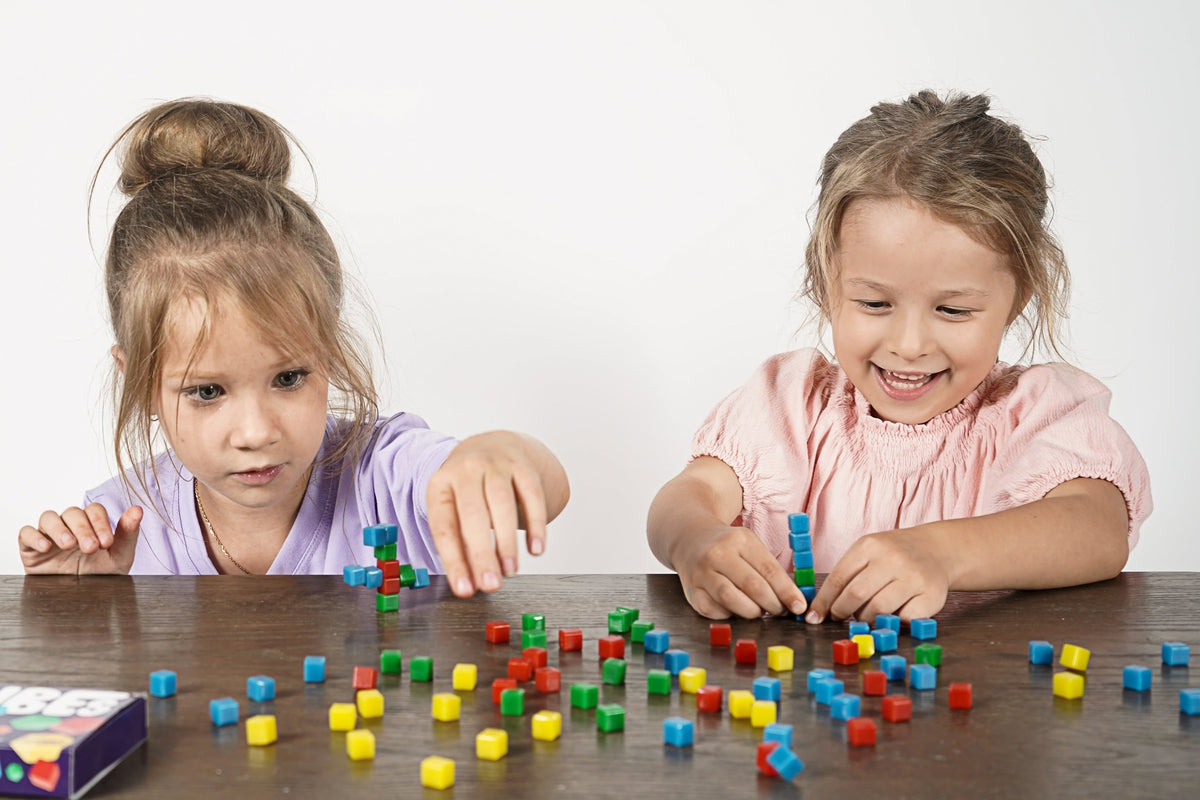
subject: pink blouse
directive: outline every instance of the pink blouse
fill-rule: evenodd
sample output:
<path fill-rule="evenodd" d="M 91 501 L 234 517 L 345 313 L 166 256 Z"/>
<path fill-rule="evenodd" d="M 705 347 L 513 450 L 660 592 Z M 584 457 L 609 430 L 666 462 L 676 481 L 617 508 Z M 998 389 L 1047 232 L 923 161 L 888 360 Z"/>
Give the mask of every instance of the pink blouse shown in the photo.
<path fill-rule="evenodd" d="M 718 404 L 693 437 L 692 458 L 707 455 L 721 459 L 735 471 L 743 487 L 742 524 L 754 531 L 786 568 L 792 568 L 786 515 L 802 511 L 810 515 L 816 571 L 828 572 L 857 538 L 868 533 L 910 527 L 931 521 L 984 515 L 1036 501 L 1060 484 L 1080 476 L 1110 481 L 1125 495 L 1129 516 L 1129 545 L 1131 550 L 1152 507 L 1147 467 L 1126 432 L 1108 414 L 1110 391 L 1095 378 L 1066 364 L 1054 363 L 1026 367 L 998 364 L 976 390 L 954 408 L 919 426 L 878 420 L 840 367 L 814 350 L 802 349 L 774 356 L 759 367 L 749 381 Z"/>

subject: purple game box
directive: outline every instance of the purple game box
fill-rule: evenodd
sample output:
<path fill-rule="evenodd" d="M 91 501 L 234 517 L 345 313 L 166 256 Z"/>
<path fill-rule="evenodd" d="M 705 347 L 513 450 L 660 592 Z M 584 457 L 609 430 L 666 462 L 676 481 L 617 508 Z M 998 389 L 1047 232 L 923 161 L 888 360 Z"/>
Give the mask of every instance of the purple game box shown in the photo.
<path fill-rule="evenodd" d="M 147 708 L 145 695 L 118 691 L 0 685 L 0 795 L 39 797 L 78 798 L 147 739 Z"/>

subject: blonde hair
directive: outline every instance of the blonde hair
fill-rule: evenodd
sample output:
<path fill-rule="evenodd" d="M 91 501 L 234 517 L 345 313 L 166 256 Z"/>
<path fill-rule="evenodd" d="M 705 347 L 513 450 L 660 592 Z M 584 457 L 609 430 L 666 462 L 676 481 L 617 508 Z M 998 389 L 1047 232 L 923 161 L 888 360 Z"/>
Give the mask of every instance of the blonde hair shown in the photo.
<path fill-rule="evenodd" d="M 230 302 L 259 323 L 263 337 L 291 357 L 316 358 L 330 385 L 330 412 L 347 420 L 349 430 L 326 460 L 331 462 L 361 450 L 371 433 L 379 410 L 368 349 L 347 323 L 345 308 L 346 280 L 333 240 L 311 206 L 288 187 L 294 138 L 270 116 L 243 106 L 200 99 L 183 99 L 159 105 L 134 120 L 107 151 L 104 161 L 121 146 L 119 190 L 128 197 L 112 228 L 105 263 L 105 286 L 116 344 L 124 354 L 123 370 L 113 375 L 114 451 L 119 469 L 130 489 L 137 493 L 125 472 L 131 466 L 143 493 L 147 488 L 146 463 L 153 471 L 153 402 L 162 377 L 166 339 L 176 312 L 188 301 L 198 301 L 205 314 L 199 339 L 192 346 L 189 367 L 204 346 L 220 304 Z"/>
<path fill-rule="evenodd" d="M 818 183 L 820 188 L 812 234 L 806 249 L 805 277 L 799 295 L 814 303 L 822 328 L 831 316 L 830 294 L 836 275 L 836 257 L 840 227 L 849 204 L 855 199 L 909 197 L 1005 257 L 1016 282 L 1018 304 L 1027 299 L 1019 319 L 1025 329 L 1023 356 L 1040 347 L 1060 357 L 1061 323 L 1065 319 L 1070 277 L 1064 255 L 1050 228 L 1049 182 L 1042 165 L 1019 126 L 988 114 L 991 100 L 985 95 L 949 94 L 944 100 L 931 90 L 923 90 L 900 103 L 881 103 L 843 132 L 824 157 Z"/>

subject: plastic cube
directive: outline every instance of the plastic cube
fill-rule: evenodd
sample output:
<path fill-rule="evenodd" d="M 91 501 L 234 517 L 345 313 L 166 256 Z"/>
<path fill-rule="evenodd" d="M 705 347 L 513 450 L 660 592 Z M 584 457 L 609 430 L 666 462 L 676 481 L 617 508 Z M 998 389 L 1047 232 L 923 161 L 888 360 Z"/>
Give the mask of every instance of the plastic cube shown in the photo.
<path fill-rule="evenodd" d="M 1180 642 L 1167 642 L 1162 645 L 1162 660 L 1165 665 L 1172 666 L 1188 666 L 1190 655 L 1190 649 L 1187 644 Z"/>
<path fill-rule="evenodd" d="M 879 628 L 871 631 L 871 635 L 874 639 L 875 653 L 889 653 L 895 651 L 898 645 L 898 636 L 896 632 L 888 628 Z"/>
<path fill-rule="evenodd" d="M 865 635 L 870 633 L 870 626 L 864 621 L 851 621 L 848 625 L 848 632 L 847 637 L 852 639 L 859 635 Z"/>
<path fill-rule="evenodd" d="M 890 722 L 896 723 L 912 720 L 912 701 L 909 697 L 901 695 L 890 695 L 883 698 L 881 706 L 881 717 Z"/>
<path fill-rule="evenodd" d="M 1180 709 L 1181 713 L 1191 716 L 1200 714 L 1200 688 L 1189 688 L 1180 691 Z"/>
<path fill-rule="evenodd" d="M 690 663 L 690 656 L 688 652 L 680 649 L 668 649 L 664 655 L 664 667 L 673 675 L 678 675 L 683 669 L 688 667 Z"/>
<path fill-rule="evenodd" d="M 1147 667 L 1135 665 L 1125 666 L 1123 673 L 1123 688 L 1137 691 L 1146 691 L 1150 689 L 1152 684 L 1152 671 Z"/>
<path fill-rule="evenodd" d="M 832 718 L 845 721 L 860 715 L 861 711 L 861 698 L 857 695 L 846 693 L 842 693 L 833 697 L 830 702 L 830 714 Z"/>
<path fill-rule="evenodd" d="M 698 690 L 696 694 L 696 702 L 697 710 L 712 713 L 719 713 L 721 710 L 723 695 L 723 691 L 721 687 L 712 685 L 705 685 Z"/>
<path fill-rule="evenodd" d="M 376 566 L 383 569 L 378 562 L 383 561 L 397 561 L 397 545 L 396 542 L 384 545 L 376 546 L 373 549 L 373 555 L 377 562 Z"/>
<path fill-rule="evenodd" d="M 383 572 L 377 567 L 367 567 L 365 573 L 365 587 L 378 589 L 382 586 L 384 581 Z"/>
<path fill-rule="evenodd" d="M 432 696 L 431 713 L 434 719 L 445 722 L 457 721 L 460 717 L 461 711 L 461 700 L 458 695 L 451 693 L 436 693 Z"/>
<path fill-rule="evenodd" d="M 755 700 L 751 706 L 751 711 L 750 715 L 751 725 L 756 728 L 762 728 L 771 723 L 775 722 L 777 717 L 777 706 L 776 702 L 769 700 Z"/>
<path fill-rule="evenodd" d="M 357 722 L 357 709 L 355 704 L 351 703 L 334 703 L 330 705 L 329 714 L 329 726 L 331 731 L 346 731 L 353 730 Z"/>
<path fill-rule="evenodd" d="M 485 632 L 486 639 L 489 643 L 498 644 L 506 643 L 510 641 L 510 626 L 508 622 L 500 621 L 488 621 L 485 626 Z"/>
<path fill-rule="evenodd" d="M 416 568 L 414 571 L 414 579 L 410 589 L 416 589 L 425 588 L 431 585 L 428 568 Z"/>
<path fill-rule="evenodd" d="M 672 676 L 667 670 L 651 669 L 647 671 L 647 688 L 648 694 L 670 695 L 672 686 Z"/>
<path fill-rule="evenodd" d="M 379 670 L 381 674 L 401 674 L 402 668 L 402 655 L 400 650 L 394 649 L 386 649 L 381 651 L 380 660 L 380 666 Z"/>
<path fill-rule="evenodd" d="M 369 729 L 358 729 L 347 732 L 346 737 L 346 747 L 347 753 L 351 760 L 359 761 L 375 759 L 375 736 Z"/>
<path fill-rule="evenodd" d="M 420 770 L 422 787 L 440 790 L 444 790 L 453 786 L 455 781 L 455 760 L 439 756 L 428 756 L 421 761 Z"/>
<path fill-rule="evenodd" d="M 578 651 L 582 650 L 583 638 L 582 630 L 577 628 L 570 628 L 568 629 L 560 629 L 558 634 L 559 648 L 561 652 Z"/>
<path fill-rule="evenodd" d="M 521 636 L 521 643 L 522 649 L 529 649 L 536 648 L 543 649 L 547 647 L 548 643 L 548 635 L 545 630 L 534 629 L 522 631 Z"/>
<path fill-rule="evenodd" d="M 868 718 L 857 717 L 847 720 L 846 724 L 847 740 L 850 745 L 857 747 L 872 746 L 876 745 L 877 731 L 875 722 Z"/>
<path fill-rule="evenodd" d="M 732 629 L 730 624 L 726 623 L 711 623 L 709 627 L 710 637 L 710 644 L 713 646 L 730 646 L 732 639 Z"/>
<path fill-rule="evenodd" d="M 948 694 L 949 708 L 964 710 L 972 708 L 973 702 L 973 688 L 971 683 L 965 682 L 953 682 L 949 685 Z"/>
<path fill-rule="evenodd" d="M 870 659 L 875 653 L 875 638 L 868 633 L 856 635 L 851 639 L 856 644 L 858 651 L 858 656 L 860 660 Z"/>
<path fill-rule="evenodd" d="M 359 690 L 356 694 L 356 703 L 359 715 L 365 719 L 378 718 L 382 717 L 384 713 L 384 697 L 378 689 Z"/>
<path fill-rule="evenodd" d="M 928 643 L 923 643 L 914 647 L 914 663 L 919 664 L 925 664 L 936 667 L 940 666 L 942 662 L 942 646 Z"/>
<path fill-rule="evenodd" d="M 396 612 L 399 608 L 399 598 L 398 594 L 385 594 L 381 593 L 376 595 L 376 610 L 379 612 Z"/>
<path fill-rule="evenodd" d="M 343 579 L 345 583 L 351 586 L 365 586 L 366 574 L 365 567 L 357 565 L 349 565 L 343 568 Z"/>
<path fill-rule="evenodd" d="M 750 719 L 752 710 L 755 700 L 752 692 L 744 690 L 732 690 L 728 692 L 728 705 L 730 716 L 736 719 Z"/>
<path fill-rule="evenodd" d="M 694 723 L 690 720 L 679 717 L 671 717 L 664 720 L 663 727 L 664 742 L 675 747 L 686 747 L 694 744 Z"/>
<path fill-rule="evenodd" d="M 277 731 L 276 720 L 273 715 L 257 715 L 247 718 L 246 723 L 246 740 L 248 744 L 256 746 L 263 746 L 272 744 L 277 741 Z"/>
<path fill-rule="evenodd" d="M 598 641 L 598 652 L 600 660 L 609 659 L 623 659 L 625 654 L 625 641 L 622 636 L 611 635 L 602 637 Z"/>
<path fill-rule="evenodd" d="M 807 533 L 810 529 L 810 521 L 807 513 L 793 513 L 788 516 L 789 533 Z"/>
<path fill-rule="evenodd" d="M 377 687 L 377 671 L 373 668 L 362 666 L 357 666 L 353 668 L 352 677 L 352 688 L 356 690 L 372 689 Z"/>
<path fill-rule="evenodd" d="M 817 703 L 823 705 L 829 705 L 833 697 L 842 693 L 844 689 L 844 685 L 843 681 L 833 678 L 827 678 L 817 682 L 815 689 L 815 698 Z"/>
<path fill-rule="evenodd" d="M 585 710 L 597 707 L 599 696 L 599 687 L 593 684 L 587 683 L 576 683 L 571 686 L 570 694 L 571 706 Z"/>
<path fill-rule="evenodd" d="M 543 741 L 553 741 L 561 737 L 562 727 L 562 718 L 559 712 L 543 710 L 534 714 L 532 718 L 532 738 Z"/>
<path fill-rule="evenodd" d="M 822 669 L 812 669 L 807 672 L 807 689 L 809 693 L 815 693 L 817 682 L 821 680 L 834 678 L 835 674 L 832 670 L 820 668 Z"/>
<path fill-rule="evenodd" d="M 238 703 L 234 698 L 228 697 L 223 698 L 210 700 L 210 717 L 213 724 L 219 727 L 238 723 L 239 713 L 239 708 Z"/>
<path fill-rule="evenodd" d="M 767 700 L 778 702 L 781 700 L 782 692 L 782 684 L 780 680 L 776 678 L 766 677 L 759 677 L 754 680 L 752 686 L 752 692 L 755 698 L 759 700 Z"/>
<path fill-rule="evenodd" d="M 499 705 L 501 701 L 502 692 L 507 689 L 513 689 L 518 688 L 517 681 L 511 678 L 498 678 L 493 680 L 492 685 L 492 697 L 494 705 Z"/>
<path fill-rule="evenodd" d="M 1029 663 L 1037 665 L 1049 665 L 1053 663 L 1054 650 L 1053 646 L 1050 642 L 1042 640 L 1029 641 Z"/>
<path fill-rule="evenodd" d="M 247 679 L 247 692 L 249 699 L 258 702 L 265 702 L 275 699 L 275 682 L 271 677 L 260 675 L 258 676 L 253 676 Z"/>
<path fill-rule="evenodd" d="M 531 613 L 526 613 L 522 615 L 522 631 L 535 630 L 545 630 L 545 619 L 544 615 Z"/>
<path fill-rule="evenodd" d="M 844 665 L 855 665 L 860 661 L 859 648 L 857 643 L 850 639 L 844 639 L 833 642 L 833 660 L 835 664 Z"/>
<path fill-rule="evenodd" d="M 1053 695 L 1067 699 L 1077 699 L 1082 697 L 1084 693 L 1084 678 L 1079 674 L 1072 672 L 1061 672 L 1055 674 L 1053 678 Z"/>
<path fill-rule="evenodd" d="M 476 753 L 478 758 L 488 760 L 497 761 L 507 755 L 508 749 L 508 735 L 505 730 L 493 728 L 487 728 L 476 735 Z"/>
<path fill-rule="evenodd" d="M 609 685 L 623 685 L 625 680 L 627 664 L 623 659 L 615 658 L 610 658 L 603 661 L 601 669 L 602 677 L 602 682 Z"/>
<path fill-rule="evenodd" d="M 871 696 L 882 696 L 886 695 L 888 678 L 886 673 L 881 670 L 869 670 L 862 673 L 862 690 L 864 695 Z"/>
<path fill-rule="evenodd" d="M 735 663 L 754 665 L 757 661 L 757 644 L 756 640 L 750 639 L 738 639 L 734 646 L 734 655 Z"/>
<path fill-rule="evenodd" d="M 793 569 L 812 569 L 814 566 L 814 553 L 810 550 L 797 550 L 793 552 Z"/>
<path fill-rule="evenodd" d="M 647 621 L 637 621 L 632 624 L 630 639 L 631 643 L 644 643 L 644 639 L 647 632 L 654 629 L 655 623 Z"/>
<path fill-rule="evenodd" d="M 534 679 L 536 689 L 543 693 L 558 693 L 561 689 L 561 671 L 557 668 L 547 666 L 536 669 Z"/>
<path fill-rule="evenodd" d="M 1090 651 L 1084 648 L 1070 644 L 1064 644 L 1060 657 L 1060 664 L 1067 669 L 1079 672 L 1086 672 L 1090 656 Z"/>
<path fill-rule="evenodd" d="M 432 681 L 433 671 L 433 661 L 432 657 L 420 656 L 411 659 L 409 666 L 410 679 L 414 682 L 428 682 Z"/>
<path fill-rule="evenodd" d="M 532 679 L 534 668 L 532 663 L 526 659 L 521 657 L 513 657 L 508 660 L 507 669 L 507 673 L 508 677 L 519 682 L 525 682 Z"/>
<path fill-rule="evenodd" d="M 773 671 L 779 672 L 792 671 L 794 668 L 794 652 L 792 648 L 782 645 L 768 646 L 767 655 L 768 668 Z"/>
<path fill-rule="evenodd" d="M 680 690 L 685 693 L 691 694 L 695 694 L 707 683 L 707 674 L 706 669 L 699 667 L 689 667 L 680 670 L 678 677 Z"/>
<path fill-rule="evenodd" d="M 378 593 L 384 595 L 397 595 L 402 587 L 398 578 L 390 578 L 384 577 L 378 590 Z"/>
<path fill-rule="evenodd" d="M 810 533 L 791 533 L 789 536 L 789 545 L 794 552 L 800 552 L 811 551 L 812 547 L 812 539 Z"/>
<path fill-rule="evenodd" d="M 778 745 L 767 757 L 767 762 L 784 780 L 791 781 L 804 769 L 804 765 L 798 757 L 788 748 Z"/>
<path fill-rule="evenodd" d="M 885 655 L 880 658 L 880 668 L 885 674 L 888 681 L 899 680 L 904 680 L 907 673 L 907 662 L 905 658 L 901 656 L 893 654 Z"/>
<path fill-rule="evenodd" d="M 794 570 L 794 581 L 797 586 L 815 586 L 815 570 L 812 568 L 798 568 Z"/>
<path fill-rule="evenodd" d="M 598 706 L 596 712 L 597 728 L 605 733 L 612 732 L 623 731 L 625 724 L 625 711 L 622 706 L 613 704 Z"/>
<path fill-rule="evenodd" d="M 910 634 L 914 639 L 923 640 L 928 640 L 935 639 L 937 635 L 937 621 L 929 618 L 913 619 L 910 624 Z"/>
<path fill-rule="evenodd" d="M 388 560 L 378 560 L 376 565 L 382 572 L 385 581 L 392 579 L 398 579 L 400 572 L 400 565 L 398 561 L 394 559 Z"/>
<path fill-rule="evenodd" d="M 763 736 L 763 741 L 775 741 L 789 748 L 793 747 L 793 726 L 776 722 L 765 725 Z"/>
<path fill-rule="evenodd" d="M 912 664 L 909 669 L 909 684 L 911 688 L 919 690 L 931 690 L 936 688 L 937 675 L 937 671 L 935 667 L 925 664 Z"/>
<path fill-rule="evenodd" d="M 892 614 L 878 614 L 874 621 L 874 628 L 878 630 L 887 629 L 899 634 L 901 627 L 901 620 L 899 616 Z"/>
<path fill-rule="evenodd" d="M 670 639 L 668 631 L 656 629 L 646 632 L 643 643 L 645 651 L 649 653 L 665 653 L 669 648 Z"/>
<path fill-rule="evenodd" d="M 810 606 L 815 596 L 817 591 L 815 586 L 798 586 L 798 588 L 801 592 L 807 604 Z M 798 619 L 802 619 L 802 617 L 798 617 Z"/>
<path fill-rule="evenodd" d="M 478 679 L 478 669 L 476 664 L 460 663 L 455 665 L 452 672 L 452 686 L 455 691 L 472 691 L 476 688 Z"/>
<path fill-rule="evenodd" d="M 632 626 L 632 622 L 627 615 L 619 611 L 614 611 L 608 613 L 608 630 L 610 634 L 623 634 L 629 632 Z"/>
<path fill-rule="evenodd" d="M 326 658 L 323 656 L 308 656 L 304 659 L 303 666 L 303 678 L 305 683 L 321 683 L 325 681 L 326 667 Z"/>
<path fill-rule="evenodd" d="M 363 530 L 363 545 L 371 547 L 378 547 L 396 543 L 398 540 L 398 526 L 392 525 L 381 524 L 365 527 Z"/>
<path fill-rule="evenodd" d="M 501 696 L 500 708 L 502 716 L 522 716 L 524 712 L 525 689 L 511 688 L 502 691 Z"/>
<path fill-rule="evenodd" d="M 165 698 L 170 697 L 176 694 L 177 686 L 177 676 L 175 672 L 168 670 L 157 670 L 149 674 L 149 690 L 151 695 L 158 698 Z"/>
<path fill-rule="evenodd" d="M 762 773 L 772 777 L 778 777 L 779 774 L 767 761 L 768 756 L 778 748 L 782 747 L 787 748 L 778 741 L 764 741 L 757 745 L 756 752 L 756 763 L 758 768 Z"/>
<path fill-rule="evenodd" d="M 411 587 L 416 583 L 416 570 L 409 564 L 401 564 L 399 567 L 399 576 L 398 574 L 399 585 L 406 588 Z"/>

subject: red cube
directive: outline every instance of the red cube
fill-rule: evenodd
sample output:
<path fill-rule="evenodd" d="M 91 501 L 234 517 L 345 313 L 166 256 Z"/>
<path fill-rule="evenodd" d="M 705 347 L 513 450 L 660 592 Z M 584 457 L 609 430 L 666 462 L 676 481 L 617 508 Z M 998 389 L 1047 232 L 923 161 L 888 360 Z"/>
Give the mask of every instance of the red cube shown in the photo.
<path fill-rule="evenodd" d="M 360 690 L 375 689 L 377 685 L 377 677 L 378 673 L 376 669 L 363 666 L 357 666 L 353 668 L 352 677 L 352 686 L 356 691 Z"/>
<path fill-rule="evenodd" d="M 400 566 L 399 561 L 395 559 L 390 559 L 386 560 L 377 560 L 377 566 L 381 571 L 385 580 L 392 578 L 399 578 Z"/>
<path fill-rule="evenodd" d="M 767 759 L 770 755 L 781 743 L 777 741 L 765 741 L 757 744 L 757 751 L 756 762 L 759 770 L 764 774 L 774 777 L 778 777 L 779 773 L 768 763 Z"/>
<path fill-rule="evenodd" d="M 856 665 L 860 660 L 858 644 L 852 640 L 848 639 L 838 640 L 833 643 L 833 660 L 836 664 L 843 665 Z"/>
<path fill-rule="evenodd" d="M 552 667 L 545 666 L 535 669 L 535 686 L 540 692 L 547 693 L 559 692 L 561 688 L 561 670 Z"/>
<path fill-rule="evenodd" d="M 399 595 L 401 587 L 399 577 L 395 578 L 385 578 L 377 591 L 380 595 Z"/>
<path fill-rule="evenodd" d="M 490 621 L 486 623 L 486 638 L 488 642 L 497 644 L 502 643 L 506 643 L 510 641 L 510 626 L 508 622 L 500 621 Z"/>
<path fill-rule="evenodd" d="M 949 705 L 951 709 L 969 709 L 972 707 L 973 695 L 973 688 L 971 683 L 965 682 L 954 682 L 949 685 Z"/>
<path fill-rule="evenodd" d="M 757 644 L 756 640 L 750 639 L 739 639 L 736 643 L 734 649 L 735 662 L 739 664 L 756 664 L 757 658 Z"/>
<path fill-rule="evenodd" d="M 600 659 L 614 658 L 623 659 L 625 651 L 625 641 L 623 637 L 619 635 L 611 635 L 602 637 L 598 641 L 599 655 Z"/>
<path fill-rule="evenodd" d="M 719 713 L 722 707 L 723 691 L 720 686 L 710 685 L 706 685 L 697 689 L 696 696 L 696 705 L 698 710 L 713 713 Z"/>
<path fill-rule="evenodd" d="M 847 735 L 849 744 L 856 747 L 871 746 L 876 745 L 876 724 L 872 719 L 861 717 L 856 717 L 848 720 L 846 724 Z"/>
<path fill-rule="evenodd" d="M 864 695 L 871 696 L 882 696 L 886 695 L 888 679 L 885 672 L 878 670 L 867 670 L 862 673 L 862 690 Z"/>
<path fill-rule="evenodd" d="M 583 635 L 581 629 L 575 628 L 559 629 L 559 643 L 560 651 L 582 651 Z"/>
<path fill-rule="evenodd" d="M 507 673 L 509 678 L 521 682 L 529 681 L 532 677 L 534 667 L 532 662 L 525 658 L 521 657 L 509 658 Z"/>
<path fill-rule="evenodd" d="M 882 705 L 882 717 L 889 722 L 901 722 L 911 720 L 912 716 L 912 702 L 910 698 L 902 695 L 890 695 L 883 698 Z"/>
<path fill-rule="evenodd" d="M 518 683 L 515 679 L 507 678 L 495 678 L 492 684 L 492 696 L 494 704 L 499 705 L 501 701 L 501 695 L 504 690 L 509 689 L 514 689 L 518 688 Z"/>
<path fill-rule="evenodd" d="M 548 660 L 548 653 L 546 649 L 537 647 L 530 647 L 522 650 L 522 657 L 529 661 L 535 670 L 539 668 L 547 666 Z"/>
<path fill-rule="evenodd" d="M 727 623 L 710 623 L 710 644 L 713 646 L 730 646 L 732 639 L 732 634 L 731 625 Z"/>

